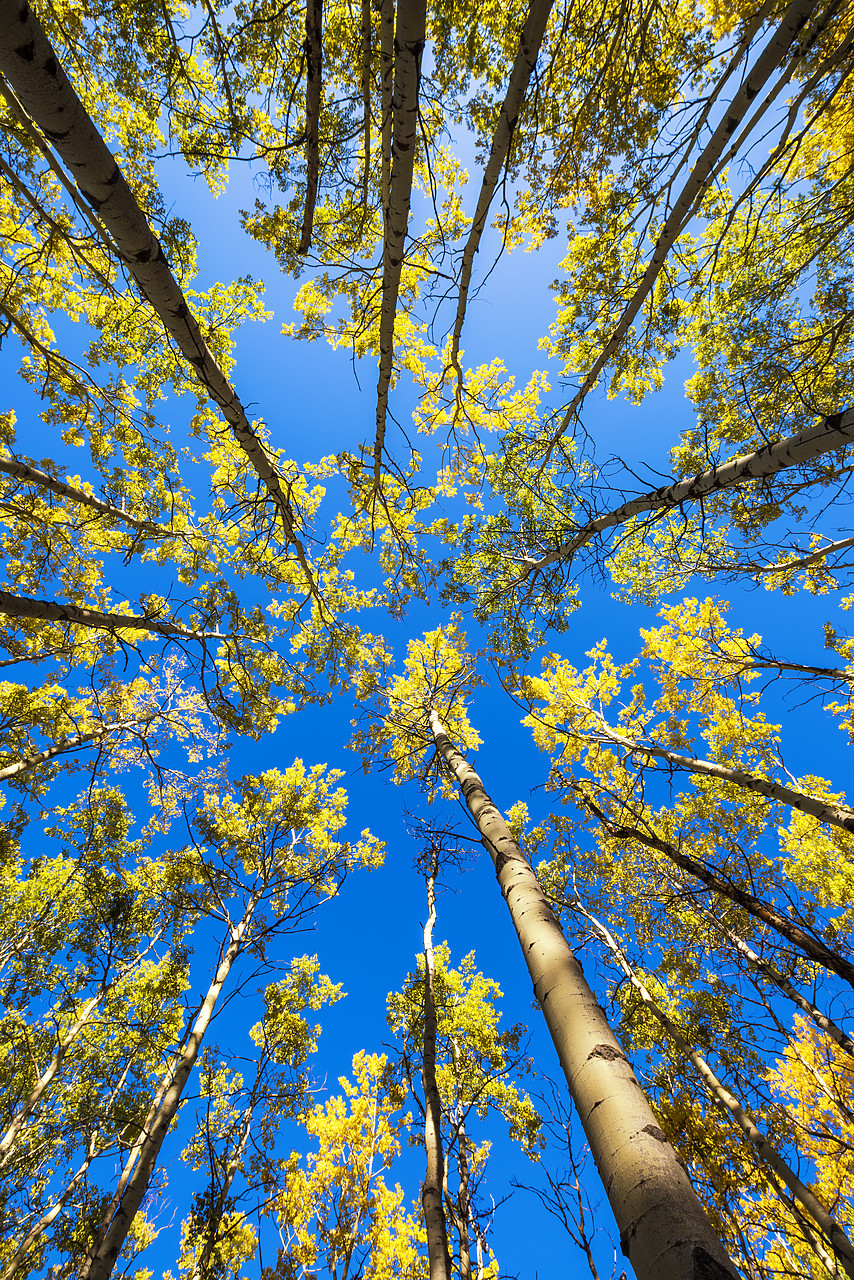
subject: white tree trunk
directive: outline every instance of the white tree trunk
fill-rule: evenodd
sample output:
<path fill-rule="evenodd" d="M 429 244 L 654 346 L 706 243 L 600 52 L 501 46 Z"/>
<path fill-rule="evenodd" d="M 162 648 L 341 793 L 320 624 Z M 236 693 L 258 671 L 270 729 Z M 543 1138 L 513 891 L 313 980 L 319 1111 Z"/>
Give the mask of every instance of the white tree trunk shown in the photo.
<path fill-rule="evenodd" d="M 529 863 L 476 774 L 449 739 L 435 710 L 430 710 L 430 727 L 436 748 L 457 783 L 495 865 L 496 874 L 513 921 L 530 976 L 617 1222 L 622 1246 L 640 1280 L 735 1280 L 737 1273 L 699 1203 L 684 1168 L 667 1141 L 547 901 Z"/>

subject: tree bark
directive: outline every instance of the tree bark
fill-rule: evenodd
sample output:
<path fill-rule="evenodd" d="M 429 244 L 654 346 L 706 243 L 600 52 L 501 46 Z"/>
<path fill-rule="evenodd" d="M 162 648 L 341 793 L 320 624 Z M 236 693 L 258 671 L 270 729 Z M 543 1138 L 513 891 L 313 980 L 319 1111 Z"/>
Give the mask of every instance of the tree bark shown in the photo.
<path fill-rule="evenodd" d="M 585 524 L 565 542 L 539 559 L 526 561 L 517 583 L 523 583 L 532 575 L 561 560 L 571 560 L 576 551 L 602 532 L 628 522 L 637 516 L 649 512 L 662 512 L 683 507 L 687 503 L 700 502 L 709 495 L 756 480 L 767 480 L 782 470 L 804 464 L 822 455 L 844 448 L 854 442 L 854 407 L 830 416 L 793 436 L 775 442 L 751 453 L 738 456 L 723 464 L 633 499 Z"/>
<path fill-rule="evenodd" d="M 391 180 L 391 162 L 393 115 L 395 0 L 379 0 L 380 40 L 381 124 L 381 199 L 383 219 L 383 234 L 386 234 L 388 223 Z"/>
<path fill-rule="evenodd" d="M 635 827 L 611 821 L 595 802 L 577 788 L 582 803 L 598 819 L 609 836 L 619 840 L 633 840 L 661 853 L 677 866 L 703 883 L 708 888 L 722 895 L 749 914 L 775 930 L 804 955 L 842 978 L 854 988 L 854 966 L 820 940 L 797 924 L 770 904 L 743 889 L 722 873 L 683 853 L 672 843 Z"/>
<path fill-rule="evenodd" d="M 652 290 L 677 239 L 701 201 L 716 169 L 732 157 L 724 153 L 736 130 L 770 76 L 784 59 L 815 9 L 815 0 L 793 0 L 765 48 L 747 73 L 674 202 L 659 234 L 650 260 L 642 278 L 623 311 L 610 337 L 606 340 L 567 409 L 558 432 L 550 446 L 550 450 L 571 425 L 575 414 L 611 356 L 616 351 Z"/>
<path fill-rule="evenodd" d="M 306 126 L 306 193 L 299 253 L 306 254 L 310 247 L 319 180 L 319 127 L 322 86 L 322 42 L 323 0 L 306 0 L 305 32 L 306 82 Z"/>
<path fill-rule="evenodd" d="M 426 1170 L 422 1188 L 422 1202 L 427 1238 L 430 1280 L 451 1280 L 451 1268 L 443 1203 L 444 1159 L 441 1129 L 441 1104 L 436 1075 L 436 1045 L 437 1025 L 435 1003 L 435 975 L 432 934 L 436 919 L 435 884 L 438 872 L 437 856 L 434 850 L 430 873 L 427 877 L 428 916 L 423 933 L 425 966 L 424 985 L 424 1035 L 422 1059 L 422 1081 L 425 1109 L 424 1125 L 426 1160 Z"/>
<path fill-rule="evenodd" d="M 542 1009 L 620 1231 L 621 1245 L 639 1280 L 723 1279 L 737 1274 L 694 1193 L 684 1169 L 663 1134 L 625 1056 L 617 1042 L 546 899 L 530 865 L 472 767 L 451 743 L 434 708 L 429 711 L 430 727 L 436 749 L 458 785 L 491 857 Z"/>
<path fill-rule="evenodd" d="M 152 522 L 138 519 L 109 503 L 99 499 L 76 486 L 60 481 L 38 469 L 12 458 L 0 458 L 0 471 L 26 483 L 32 483 L 111 518 L 146 536 L 171 537 L 180 537 L 179 533 Z"/>
<path fill-rule="evenodd" d="M 109 1280 L 146 1192 L 161 1148 L 179 1107 L 184 1090 L 194 1067 L 220 994 L 235 961 L 243 949 L 245 941 L 260 896 L 258 892 L 252 896 L 239 924 L 231 928 L 229 942 L 191 1030 L 182 1048 L 169 1065 L 165 1078 L 168 1082 L 154 1121 L 142 1141 L 137 1159 L 106 1230 L 79 1273 L 79 1280 Z"/>
<path fill-rule="evenodd" d="M 11 1280 L 18 1273 L 32 1245 L 42 1236 L 59 1214 L 86 1173 L 96 1154 L 95 1146 L 97 1137 L 96 1132 L 90 1138 L 86 1156 L 55 1202 L 30 1229 L 0 1276 L 0 1280 Z"/>
<path fill-rule="evenodd" d="M 0 70 L 8 79 L 27 113 L 53 145 L 98 221 L 112 239 L 122 261 L 207 392 L 223 414 L 236 440 L 278 510 L 288 542 L 293 546 L 310 586 L 315 582 L 302 545 L 296 533 L 297 521 L 281 473 L 254 429 L 237 394 L 207 344 L 148 221 L 110 151 L 73 88 L 35 14 L 25 0 L 0 0 Z"/>
<path fill-rule="evenodd" d="M 362 0 L 361 7 L 361 79 L 363 122 L 363 158 L 362 197 L 364 210 L 367 215 L 368 208 L 371 150 L 371 64 L 372 30 L 371 0 Z"/>
<path fill-rule="evenodd" d="M 845 1053 L 854 1058 L 854 1042 L 849 1035 L 836 1024 L 799 990 L 770 962 L 756 953 L 742 938 L 710 913 L 705 912 L 713 923 L 725 936 L 739 953 L 748 961 L 749 965 L 780 990 L 812 1020 L 814 1024 L 838 1045 Z"/>
<path fill-rule="evenodd" d="M 482 183 L 472 224 L 463 254 L 456 316 L 451 345 L 451 360 L 454 365 L 458 365 L 460 340 L 469 295 L 474 259 L 479 247 L 492 199 L 508 156 L 514 130 L 542 44 L 554 0 L 531 0 L 493 138 L 489 158 L 483 173 Z"/>
<path fill-rule="evenodd" d="M 759 1129 L 751 1115 L 717 1077 L 703 1057 L 690 1045 L 676 1025 L 659 1006 L 626 957 L 618 942 L 605 926 L 578 904 L 577 909 L 592 925 L 595 933 L 609 950 L 641 999 L 682 1054 L 690 1060 L 715 1102 L 732 1116 L 744 1135 L 757 1151 L 762 1159 L 787 1188 L 825 1236 L 847 1274 L 854 1280 L 854 1248 L 843 1230 L 785 1161 L 764 1133 Z"/>
<path fill-rule="evenodd" d="M 624 736 L 597 716 L 601 725 L 602 737 L 630 752 L 665 761 L 672 768 L 692 774 L 708 776 L 740 787 L 769 799 L 778 801 L 849 833 L 854 833 L 854 813 L 851 809 L 822 800 L 741 769 L 726 766 L 673 752 L 665 748 L 641 743 Z M 585 736 L 567 731 L 567 735 L 584 741 Z"/>
<path fill-rule="evenodd" d="M 224 634 L 213 632 L 196 632 L 185 629 L 174 623 L 136 615 L 111 614 L 72 604 L 44 601 L 15 595 L 0 590 L 0 615 L 16 618 L 27 618 L 47 622 L 65 622 L 76 625 L 113 632 L 124 630 L 143 631 L 169 638 L 176 637 L 198 640 L 229 638 Z"/>
<path fill-rule="evenodd" d="M 394 90 L 392 111 L 393 127 L 392 161 L 387 218 L 384 237 L 382 295 L 379 331 L 379 376 L 377 388 L 376 431 L 374 453 L 374 492 L 378 494 L 384 445 L 389 391 L 393 367 L 394 347 L 394 327 L 409 218 L 418 120 L 421 62 L 426 35 L 426 0 L 398 0 L 394 39 Z"/>
<path fill-rule="evenodd" d="M 57 744 L 28 756 L 0 769 L 0 783 L 30 771 L 41 764 L 95 742 L 100 742 L 112 733 L 136 727 L 140 722 L 130 721 L 104 726 L 96 730 L 68 738 Z"/>

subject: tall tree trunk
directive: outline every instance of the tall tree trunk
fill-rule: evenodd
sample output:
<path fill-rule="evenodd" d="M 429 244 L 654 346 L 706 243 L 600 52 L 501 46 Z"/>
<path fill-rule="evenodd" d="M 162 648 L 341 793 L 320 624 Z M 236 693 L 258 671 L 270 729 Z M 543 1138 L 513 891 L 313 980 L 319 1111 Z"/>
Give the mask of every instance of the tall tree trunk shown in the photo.
<path fill-rule="evenodd" d="M 451 345 L 451 361 L 458 365 L 460 339 L 466 311 L 474 261 L 484 231 L 489 210 L 500 176 L 508 156 L 515 127 L 541 47 L 554 0 L 531 0 L 493 138 L 489 158 L 483 173 L 481 188 L 472 224 L 463 254 L 456 316 Z"/>
<path fill-rule="evenodd" d="M 633 499 L 583 525 L 564 543 L 540 558 L 526 560 L 518 582 L 524 582 L 532 575 L 561 560 L 571 561 L 575 552 L 598 535 L 648 512 L 662 512 L 678 509 L 689 503 L 701 503 L 707 496 L 756 480 L 768 480 L 780 471 L 807 463 L 822 455 L 844 448 L 854 442 L 854 407 L 831 416 L 793 436 L 775 442 L 751 453 L 740 455 L 723 464 Z"/>
<path fill-rule="evenodd" d="M 36 468 L 12 458 L 0 457 L 0 471 L 20 481 L 33 484 L 111 518 L 135 531 L 149 536 L 168 537 L 179 537 L 180 533 L 161 525 L 134 517 L 112 504 L 99 499 L 78 487 L 59 480 Z"/>
<path fill-rule="evenodd" d="M 816 7 L 815 0 L 793 0 L 784 13 L 778 27 L 750 70 L 744 76 L 738 89 L 680 191 L 669 206 L 669 211 L 655 244 L 650 261 L 613 331 L 601 348 L 566 411 L 561 426 L 550 447 L 569 429 L 579 408 L 612 355 L 616 352 L 653 288 L 678 237 L 700 204 L 717 170 L 733 156 L 744 136 L 725 155 L 725 150 L 766 82 L 787 56 Z M 772 96 L 754 116 L 749 126 L 752 130 L 782 86 L 779 82 Z M 825 24 L 835 9 L 831 4 L 822 18 Z M 797 62 L 797 57 L 790 57 L 790 75 Z"/>
<path fill-rule="evenodd" d="M 371 0 L 361 0 L 361 80 L 363 123 L 363 157 L 362 198 L 364 211 L 367 216 L 368 208 L 371 149 L 371 66 L 372 32 Z"/>
<path fill-rule="evenodd" d="M 728 1112 L 762 1159 L 787 1188 L 825 1236 L 847 1274 L 854 1280 L 854 1248 L 845 1233 L 811 1191 L 799 1178 L 756 1124 L 752 1116 L 717 1077 L 703 1057 L 690 1045 L 676 1025 L 659 1006 L 628 960 L 616 939 L 607 928 L 577 903 L 574 907 L 592 926 L 595 933 L 609 950 L 643 1002 L 679 1050 L 695 1067 L 709 1093 L 718 1105 Z"/>
<path fill-rule="evenodd" d="M 198 640 L 209 639 L 226 639 L 227 635 L 214 632 L 198 632 L 187 630 L 169 621 L 135 615 L 111 614 L 72 604 L 44 601 L 0 591 L 0 615 L 15 618 L 26 618 L 47 622 L 60 622 L 113 632 L 124 630 L 142 631 L 167 637 L 180 637 Z"/>
<path fill-rule="evenodd" d="M 381 199 L 383 219 L 383 235 L 387 234 L 389 212 L 391 181 L 391 164 L 393 116 L 395 0 L 378 0 L 379 8 L 380 38 L 381 132 Z"/>
<path fill-rule="evenodd" d="M 677 866 L 757 919 L 770 926 L 793 945 L 804 955 L 840 977 L 854 987 L 854 966 L 816 937 L 767 902 L 746 891 L 718 870 L 709 867 L 684 853 L 670 842 L 631 825 L 613 822 L 579 787 L 576 791 L 587 809 L 598 819 L 609 836 L 621 840 L 632 840 L 661 853 Z"/>
<path fill-rule="evenodd" d="M 141 1142 L 137 1159 L 106 1229 L 79 1273 L 79 1280 L 109 1280 L 148 1187 L 160 1150 L 179 1107 L 184 1090 L 194 1067 L 220 994 L 235 961 L 241 952 L 261 893 L 257 892 L 252 896 L 239 924 L 231 928 L 228 944 L 192 1028 L 181 1050 L 172 1060 L 164 1078 L 167 1083 L 156 1116 Z"/>
<path fill-rule="evenodd" d="M 684 1168 L 665 1137 L 554 915 L 528 861 L 475 772 L 450 741 L 434 708 L 428 718 L 436 749 L 456 781 L 491 856 L 535 990 L 619 1228 L 621 1244 L 639 1280 L 735 1280 L 737 1274 L 694 1193 Z"/>
<path fill-rule="evenodd" d="M 755 952 L 744 939 L 725 925 L 711 913 L 704 910 L 705 914 L 730 942 L 735 949 L 747 960 L 749 965 L 780 990 L 849 1056 L 854 1057 L 854 1040 L 825 1014 L 797 988 L 770 962 Z"/>
<path fill-rule="evenodd" d="M 9 780 L 31 771 L 38 766 L 55 758 L 96 742 L 100 743 L 113 733 L 120 733 L 140 726 L 143 722 L 139 721 L 115 722 L 86 733 L 67 738 L 55 745 L 18 760 L 11 764 L 0 769 L 0 782 Z"/>
<path fill-rule="evenodd" d="M 394 73 L 392 162 L 387 217 L 384 236 L 382 293 L 379 333 L 379 376 L 377 388 L 376 431 L 374 451 L 374 493 L 379 491 L 389 393 L 394 357 L 394 327 L 409 218 L 418 122 L 421 63 L 426 35 L 426 0 L 398 0 L 394 36 Z"/>
<path fill-rule="evenodd" d="M 306 0 L 305 32 L 306 82 L 305 128 L 306 140 L 306 192 L 299 253 L 306 254 L 310 247 L 319 180 L 319 127 L 322 87 L 322 44 L 323 0 Z"/>
<path fill-rule="evenodd" d="M 289 543 L 293 546 L 308 583 L 315 590 L 314 578 L 297 531 L 297 516 L 291 506 L 287 484 L 247 416 L 243 404 L 207 344 L 145 214 L 128 185 L 113 156 L 73 88 L 35 14 L 23 0 L 0 0 L 0 70 L 8 79 L 25 111 L 55 148 L 74 179 L 91 212 L 89 217 L 109 235 L 122 261 L 207 392 L 227 421 L 234 437 L 276 507 Z"/>
<path fill-rule="evenodd" d="M 457 1199 L 457 1219 L 459 1239 L 459 1280 L 471 1280 L 471 1241 L 469 1228 L 471 1216 L 470 1191 L 470 1171 L 468 1157 L 467 1139 L 464 1120 L 457 1127 L 457 1167 L 459 1183 Z"/>
<path fill-rule="evenodd" d="M 623 735 L 597 716 L 602 738 L 623 748 L 632 755 L 643 755 L 649 758 L 663 760 L 673 769 L 710 777 L 735 785 L 771 800 L 777 800 L 797 810 L 850 833 L 854 832 L 854 810 L 814 797 L 750 772 L 674 752 L 663 747 L 638 742 Z M 566 736 L 581 741 L 589 740 L 589 735 L 566 731 Z"/>
<path fill-rule="evenodd" d="M 436 1045 L 437 1025 L 435 1003 L 435 972 L 433 948 L 433 928 L 436 920 L 435 885 L 438 872 L 438 858 L 434 849 L 429 873 L 426 877 L 428 905 L 428 914 L 423 933 L 425 969 L 424 980 L 424 1034 L 422 1060 L 422 1082 L 425 1110 L 424 1126 L 426 1159 L 426 1170 L 422 1188 L 422 1202 L 427 1238 L 430 1280 L 451 1280 L 451 1268 L 443 1203 L 444 1159 L 441 1129 L 441 1104 L 436 1075 Z"/>
<path fill-rule="evenodd" d="M 31 1228 L 0 1275 L 0 1280 L 11 1280 L 18 1273 L 34 1243 L 44 1234 L 62 1210 L 85 1175 L 96 1154 L 97 1132 L 90 1136 L 86 1154 L 83 1161 L 69 1181 L 57 1199 Z"/>

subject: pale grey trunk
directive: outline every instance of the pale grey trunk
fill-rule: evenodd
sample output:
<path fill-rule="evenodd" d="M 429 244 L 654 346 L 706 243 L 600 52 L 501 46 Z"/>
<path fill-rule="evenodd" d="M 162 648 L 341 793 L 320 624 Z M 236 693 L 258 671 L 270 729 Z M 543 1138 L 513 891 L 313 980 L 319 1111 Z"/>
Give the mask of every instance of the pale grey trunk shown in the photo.
<path fill-rule="evenodd" d="M 854 832 L 854 811 L 845 806 L 838 805 L 814 797 L 742 769 L 729 767 L 671 751 L 665 748 L 638 742 L 623 735 L 600 719 L 602 737 L 634 755 L 641 754 L 651 758 L 663 760 L 672 768 L 698 775 L 708 776 L 733 784 L 769 799 L 778 801 L 849 833 Z M 583 740 L 585 736 L 567 731 L 567 735 Z"/>
<path fill-rule="evenodd" d="M 0 769 L 0 782 L 9 780 L 27 772 L 57 757 L 93 743 L 102 741 L 113 733 L 119 733 L 138 726 L 140 721 L 127 721 L 105 726 L 95 730 L 66 739 L 58 744 L 26 757 Z"/>
<path fill-rule="evenodd" d="M 60 1069 L 69 1049 L 88 1022 L 93 1012 L 104 996 L 105 988 L 85 1002 L 81 1012 L 65 1035 L 61 1037 L 47 1067 L 35 1084 L 28 1097 L 13 1118 L 0 1142 L 0 1171 L 8 1163 L 19 1134 L 49 1089 Z"/>
<path fill-rule="evenodd" d="M 793 436 L 775 442 L 751 453 L 740 455 L 723 464 L 630 500 L 619 507 L 590 521 L 575 532 L 567 541 L 538 559 L 526 559 L 519 582 L 561 560 L 571 560 L 575 552 L 599 534 L 649 512 L 663 512 L 699 502 L 712 494 L 756 480 L 767 480 L 782 470 L 807 463 L 822 455 L 844 448 L 854 442 L 854 407 L 831 416 Z"/>
<path fill-rule="evenodd" d="M 393 117 L 395 0 L 379 0 L 381 113 L 381 196 L 384 236 L 387 232 L 391 182 L 391 161 Z"/>
<path fill-rule="evenodd" d="M 757 919 L 773 928 L 806 956 L 854 986 L 854 966 L 820 940 L 768 903 L 743 889 L 726 876 L 682 852 L 670 842 L 631 826 L 611 821 L 595 802 L 578 791 L 584 805 L 600 822 L 611 838 L 633 840 L 661 853 L 677 866 Z"/>
<path fill-rule="evenodd" d="M 826 558 L 833 553 L 847 549 L 854 546 L 854 537 L 833 542 L 801 558 L 782 563 L 771 565 L 753 566 L 752 571 L 762 575 L 777 574 L 807 567 L 812 564 Z"/>
<path fill-rule="evenodd" d="M 24 482 L 34 484 L 89 508 L 147 536 L 170 537 L 181 536 L 163 526 L 133 517 L 114 505 L 99 499 L 76 486 L 60 481 L 36 468 L 15 459 L 0 457 L 0 471 Z"/>
<path fill-rule="evenodd" d="M 508 156 L 514 130 L 540 50 L 554 0 L 531 0 L 493 138 L 489 158 L 483 173 L 482 182 L 475 213 L 463 254 L 456 316 L 451 345 L 451 361 L 457 366 L 459 358 L 459 346 L 467 305 L 474 261 L 484 231 L 489 210 L 500 176 Z"/>
<path fill-rule="evenodd" d="M 457 1202 L 457 1221 L 459 1241 L 459 1280 L 471 1280 L 471 1245 L 469 1228 L 471 1212 L 470 1197 L 470 1172 L 468 1159 L 467 1140 L 464 1120 L 457 1126 L 457 1168 L 459 1183 Z"/>
<path fill-rule="evenodd" d="M 227 421 L 234 437 L 277 508 L 289 542 L 293 545 L 309 584 L 315 583 L 301 543 L 296 534 L 296 520 L 282 476 L 250 421 L 240 400 L 207 344 L 149 222 L 104 141 L 73 88 L 39 22 L 25 0 L 0 0 L 0 70 L 7 77 L 24 109 L 54 147 L 98 221 L 112 239 L 122 261 L 207 392 Z"/>
<path fill-rule="evenodd" d="M 388 208 L 384 239 L 382 293 L 379 329 L 379 375 L 377 389 L 376 434 L 374 450 L 374 493 L 379 490 L 389 393 L 394 357 L 394 327 L 409 218 L 417 134 L 421 62 L 426 35 L 426 0 L 398 0 L 394 38 L 394 88 L 392 114 L 393 124 L 392 160 Z"/>
<path fill-rule="evenodd" d="M 11 1280 L 19 1271 L 33 1245 L 47 1230 L 59 1214 L 86 1173 L 96 1154 L 95 1148 L 97 1139 L 97 1132 L 91 1136 L 85 1158 L 56 1201 L 31 1228 L 0 1276 L 0 1280 Z"/>
<path fill-rule="evenodd" d="M 591 924 L 594 931 L 609 950 L 643 1002 L 683 1055 L 692 1063 L 709 1093 L 718 1105 L 728 1112 L 762 1159 L 787 1188 L 825 1236 L 846 1272 L 854 1280 L 854 1248 L 845 1233 L 811 1191 L 799 1178 L 756 1124 L 752 1116 L 718 1078 L 703 1057 L 690 1045 L 676 1025 L 658 1005 L 646 986 L 636 973 L 610 930 L 578 904 L 574 906 Z"/>
<path fill-rule="evenodd" d="M 361 9 L 361 79 L 363 122 L 363 164 L 362 197 L 365 214 L 368 209 L 371 149 L 371 61 L 372 31 L 371 0 L 362 0 Z"/>
<path fill-rule="evenodd" d="M 513 921 L 528 969 L 591 1149 L 617 1221 L 622 1247 L 640 1280 L 723 1280 L 737 1275 L 694 1193 L 684 1168 L 667 1141 L 547 901 L 529 863 L 473 769 L 451 743 L 435 710 L 430 710 L 430 727 L 437 750 L 457 783 L 495 865 L 496 874 Z"/>
<path fill-rule="evenodd" d="M 26 618 L 47 622 L 60 622 L 113 632 L 121 630 L 136 630 L 166 637 L 180 637 L 198 640 L 228 638 L 223 634 L 212 632 L 197 632 L 187 630 L 172 622 L 135 615 L 111 614 L 72 604 L 37 600 L 0 591 L 0 615 L 16 618 Z"/>
<path fill-rule="evenodd" d="M 796 987 L 770 962 L 756 953 L 745 940 L 726 926 L 711 913 L 704 912 L 712 922 L 727 938 L 736 950 L 748 961 L 749 965 L 779 989 L 849 1056 L 854 1057 L 854 1041 Z"/>
<path fill-rule="evenodd" d="M 438 870 L 436 856 L 434 852 L 431 870 L 427 878 L 428 914 L 423 933 L 425 966 L 424 985 L 424 1034 L 422 1060 L 422 1082 L 425 1112 L 424 1125 L 426 1160 L 425 1178 L 422 1184 L 422 1203 L 427 1239 L 430 1280 L 450 1280 L 451 1268 L 443 1203 L 444 1159 L 441 1129 L 441 1104 L 436 1075 L 436 1044 L 435 973 L 432 935 L 436 918 L 435 885 Z"/>
<path fill-rule="evenodd" d="M 778 27 L 750 70 L 745 74 L 737 91 L 679 193 L 669 207 L 669 212 L 656 241 L 651 258 L 642 278 L 623 311 L 611 335 L 603 345 L 567 409 L 554 442 L 569 429 L 576 413 L 610 358 L 617 350 L 652 290 L 679 235 L 695 212 L 703 198 L 716 169 L 732 157 L 726 148 L 765 83 L 787 55 L 816 6 L 813 0 L 794 0 L 785 11 Z M 792 71 L 798 60 L 795 55 L 789 63 Z M 755 115 L 752 125 L 759 123 Z"/>
<path fill-rule="evenodd" d="M 319 128 L 322 86 L 322 35 L 323 5 L 322 0 L 306 0 L 305 32 L 306 80 L 305 128 L 306 140 L 306 193 L 299 251 L 302 255 L 308 252 L 311 242 L 319 179 Z"/>
<path fill-rule="evenodd" d="M 173 1059 L 165 1078 L 167 1082 L 157 1114 L 139 1146 L 139 1153 L 108 1226 L 100 1241 L 79 1273 L 80 1280 L 109 1280 L 134 1219 L 146 1193 L 160 1150 L 179 1107 L 184 1090 L 195 1065 L 200 1048 L 214 1012 L 219 996 L 234 963 L 241 951 L 260 895 L 252 897 L 240 922 L 230 930 L 230 940 L 190 1032 L 181 1050 Z"/>

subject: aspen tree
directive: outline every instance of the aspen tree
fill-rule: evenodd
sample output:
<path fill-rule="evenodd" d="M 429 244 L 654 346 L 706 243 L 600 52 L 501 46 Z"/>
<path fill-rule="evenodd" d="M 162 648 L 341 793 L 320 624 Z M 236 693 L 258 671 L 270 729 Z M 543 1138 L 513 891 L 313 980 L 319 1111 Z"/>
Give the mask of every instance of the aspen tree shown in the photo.
<path fill-rule="evenodd" d="M 430 1163 L 430 1093 L 433 1089 L 438 1142 L 445 1166 L 438 1190 L 443 1197 L 447 1237 L 454 1228 L 457 1240 L 457 1265 L 460 1276 L 472 1276 L 475 1252 L 480 1259 L 479 1269 L 498 1267 L 494 1259 L 487 1262 L 486 1234 L 476 1207 L 477 1184 L 486 1172 L 489 1147 L 477 1122 L 502 1117 L 510 1138 L 534 1161 L 539 1153 L 540 1120 L 520 1081 L 531 1067 L 524 1054 L 524 1027 L 517 1024 L 500 1031 L 497 1003 L 501 993 L 496 983 L 475 970 L 473 953 L 452 967 L 448 944 L 438 944 L 408 978 L 403 990 L 389 994 L 387 1019 L 401 1047 L 395 1071 L 402 1076 L 425 1119 L 426 1154 Z M 429 884 L 433 866 L 446 877 L 450 868 L 460 862 L 459 842 L 454 833 L 424 821 L 412 834 L 424 838 L 424 850 L 418 862 Z M 431 999 L 428 995 L 428 964 L 432 964 Z M 416 1086 L 420 1062 L 421 1094 Z"/>
<path fill-rule="evenodd" d="M 628 1063 L 587 984 L 526 859 L 474 771 L 450 741 L 435 709 L 428 711 L 435 748 L 454 777 L 490 853 L 541 1006 L 620 1230 L 621 1244 L 639 1277 L 735 1274 L 720 1243 L 702 1211 L 682 1167 L 664 1138 Z M 636 1182 L 631 1170 L 643 1168 L 642 1182 Z"/>
<path fill-rule="evenodd" d="M 299 760 L 284 775 L 272 770 L 260 777 L 240 780 L 235 795 L 220 798 L 208 793 L 194 822 L 200 838 L 213 843 L 222 860 L 200 876 L 203 902 L 205 879 L 220 885 L 207 909 L 226 924 L 213 977 L 177 1050 L 167 1062 L 148 1118 L 128 1155 L 123 1171 L 80 1273 L 87 1280 L 109 1280 L 149 1186 L 162 1147 L 174 1119 L 233 966 L 256 938 L 255 919 L 263 903 L 275 922 L 265 926 L 264 933 L 287 931 L 315 910 L 317 904 L 334 895 L 347 869 L 355 865 L 375 865 L 381 848 L 367 832 L 352 848 L 334 839 L 343 824 L 344 792 L 331 786 L 340 775 L 324 778 L 322 765 L 307 771 Z M 229 911 L 221 897 L 224 892 L 237 901 L 237 910 Z"/>
<path fill-rule="evenodd" d="M 747 1138 L 796 1199 L 827 1239 L 833 1252 L 848 1275 L 854 1274 L 854 1248 L 845 1233 L 811 1191 L 797 1176 L 757 1126 L 753 1118 L 719 1079 L 695 1048 L 690 1045 L 678 1027 L 659 1006 L 643 981 L 629 962 L 621 946 L 606 927 L 577 904 L 573 904 L 573 909 L 578 910 L 591 924 L 596 935 L 610 951 L 647 1008 L 668 1034 L 682 1054 L 689 1058 L 715 1101 L 730 1113 Z"/>
<path fill-rule="evenodd" d="M 439 870 L 439 851 L 434 847 L 426 852 L 425 876 L 428 912 L 424 928 L 424 1034 L 422 1054 L 422 1083 L 424 1102 L 424 1137 L 426 1157 L 426 1169 L 422 1189 L 422 1203 L 426 1228 L 431 1280 L 450 1280 L 451 1267 L 443 1202 L 443 1189 L 445 1182 L 445 1162 L 442 1142 L 441 1103 L 436 1077 L 436 1036 L 435 969 L 433 949 L 433 930 L 436 919 L 435 888 Z"/>

